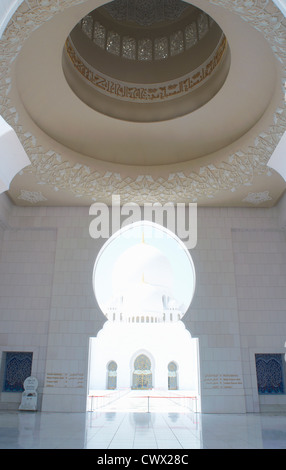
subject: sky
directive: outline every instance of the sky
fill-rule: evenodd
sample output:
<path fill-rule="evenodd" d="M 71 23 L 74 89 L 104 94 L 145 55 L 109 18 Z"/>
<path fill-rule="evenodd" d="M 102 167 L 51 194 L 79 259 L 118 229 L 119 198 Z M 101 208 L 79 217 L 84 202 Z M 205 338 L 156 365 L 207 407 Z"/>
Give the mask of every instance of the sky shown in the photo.
<path fill-rule="evenodd" d="M 118 236 L 111 239 L 99 254 L 96 263 L 96 267 L 94 273 L 94 287 L 97 300 L 100 307 L 110 299 L 112 293 L 111 288 L 113 266 L 117 259 L 125 250 L 134 245 L 142 242 L 142 234 L 144 231 L 144 242 L 153 246 L 160 250 L 168 259 L 173 270 L 174 278 L 174 284 L 173 293 L 176 300 L 188 307 L 192 298 L 195 279 L 194 276 L 193 266 L 185 250 L 179 242 L 174 238 L 168 235 L 164 230 L 160 230 L 150 225 L 144 225 L 144 230 L 141 224 L 139 224 L 121 233 Z"/>

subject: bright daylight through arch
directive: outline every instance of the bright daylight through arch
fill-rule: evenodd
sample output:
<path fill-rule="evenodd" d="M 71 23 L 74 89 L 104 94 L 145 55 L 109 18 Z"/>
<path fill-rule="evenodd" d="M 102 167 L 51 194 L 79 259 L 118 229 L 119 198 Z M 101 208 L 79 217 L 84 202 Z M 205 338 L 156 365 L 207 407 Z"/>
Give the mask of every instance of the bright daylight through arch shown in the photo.
<path fill-rule="evenodd" d="M 95 262 L 93 277 L 94 292 L 99 306 L 107 319 L 102 329 L 95 338 L 90 339 L 89 394 L 88 407 L 95 409 L 100 408 L 118 410 L 146 411 L 146 398 L 148 397 L 148 410 L 162 407 L 169 410 L 175 406 L 183 410 L 185 406 L 193 408 L 198 406 L 199 385 L 198 380 L 198 342 L 186 329 L 182 320 L 191 303 L 195 289 L 195 271 L 191 256 L 182 242 L 171 232 L 158 224 L 142 221 L 127 226 L 112 236 L 104 245 Z"/>

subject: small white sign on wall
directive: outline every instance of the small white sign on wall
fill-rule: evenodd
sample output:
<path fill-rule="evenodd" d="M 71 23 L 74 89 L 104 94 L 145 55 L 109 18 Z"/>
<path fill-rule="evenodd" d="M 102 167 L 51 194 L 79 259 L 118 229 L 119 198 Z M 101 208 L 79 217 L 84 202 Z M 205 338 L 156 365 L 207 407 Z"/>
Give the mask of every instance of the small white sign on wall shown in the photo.
<path fill-rule="evenodd" d="M 38 380 L 34 377 L 30 376 L 25 379 L 24 384 L 24 391 L 22 394 L 22 398 L 21 403 L 19 407 L 19 410 L 35 411 L 37 410 L 37 396 Z"/>

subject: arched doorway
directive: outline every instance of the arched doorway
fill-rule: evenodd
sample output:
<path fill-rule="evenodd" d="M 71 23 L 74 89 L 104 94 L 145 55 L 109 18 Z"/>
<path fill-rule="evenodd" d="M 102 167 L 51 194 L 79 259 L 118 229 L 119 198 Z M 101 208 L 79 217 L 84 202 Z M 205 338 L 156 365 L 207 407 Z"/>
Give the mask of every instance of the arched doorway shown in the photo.
<path fill-rule="evenodd" d="M 107 389 L 110 390 L 115 390 L 117 386 L 117 365 L 115 361 L 111 361 L 107 366 Z"/>
<path fill-rule="evenodd" d="M 176 363 L 172 361 L 168 365 L 168 390 L 177 390 L 178 388 L 178 383 L 177 368 L 178 370 Z"/>
<path fill-rule="evenodd" d="M 116 392 L 133 393 L 140 395 L 140 390 L 149 390 L 160 395 L 162 390 L 184 390 L 193 396 L 199 396 L 199 377 L 198 340 L 192 337 L 183 322 L 183 318 L 193 298 L 195 287 L 195 271 L 190 253 L 176 235 L 158 224 L 143 221 L 125 227 L 111 237 L 101 249 L 96 259 L 93 276 L 93 287 L 98 304 L 107 320 L 95 339 L 91 337 L 89 381 L 89 395 L 104 394 L 104 390 L 113 388 L 116 380 Z M 106 368 L 116 360 L 117 371 Z M 178 365 L 180 365 L 180 385 L 178 381 Z"/>
<path fill-rule="evenodd" d="M 134 368 L 132 378 L 132 390 L 147 390 L 152 389 L 152 377 L 151 362 L 149 358 L 144 354 L 139 354 L 141 355 L 137 356 L 134 362 Z"/>

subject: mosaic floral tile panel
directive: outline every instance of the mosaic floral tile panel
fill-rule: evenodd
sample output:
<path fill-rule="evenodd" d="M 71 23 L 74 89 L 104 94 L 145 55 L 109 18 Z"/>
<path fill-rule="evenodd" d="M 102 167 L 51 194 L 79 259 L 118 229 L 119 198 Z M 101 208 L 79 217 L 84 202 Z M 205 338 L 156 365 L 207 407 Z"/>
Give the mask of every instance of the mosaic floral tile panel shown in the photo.
<path fill-rule="evenodd" d="M 3 386 L 3 392 L 23 392 L 24 390 L 23 384 L 26 378 L 31 375 L 32 361 L 33 353 L 29 352 L 7 352 L 5 360 L 5 372 Z"/>
<path fill-rule="evenodd" d="M 258 393 L 263 395 L 268 394 L 284 394 L 285 392 L 283 364 L 283 355 L 279 354 L 255 354 L 256 365 L 257 381 L 258 389 Z"/>

